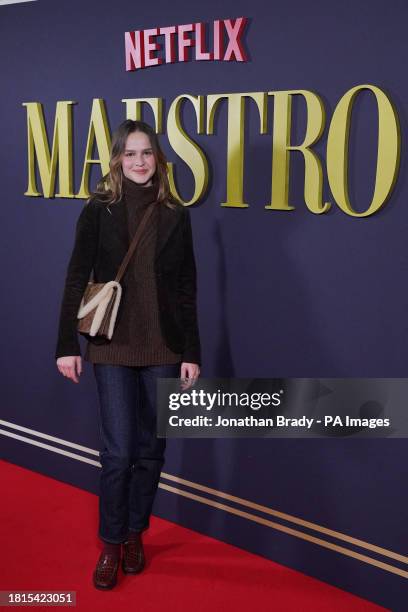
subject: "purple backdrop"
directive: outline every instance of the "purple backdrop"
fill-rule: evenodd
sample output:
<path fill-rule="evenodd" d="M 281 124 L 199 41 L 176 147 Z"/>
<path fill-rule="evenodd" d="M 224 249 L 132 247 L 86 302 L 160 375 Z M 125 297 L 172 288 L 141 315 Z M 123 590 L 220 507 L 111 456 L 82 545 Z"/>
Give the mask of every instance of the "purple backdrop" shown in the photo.
<path fill-rule="evenodd" d="M 407 4 L 396 0 L 391 5 L 378 1 L 269 3 L 226 0 L 195 5 L 181 0 L 139 4 L 127 0 L 41 1 L 0 7 L 1 124 L 2 218 L 2 257 L 6 264 L 2 310 L 3 431 L 26 435 L 14 424 L 41 432 L 29 437 L 46 443 L 44 433 L 97 450 L 98 446 L 96 389 L 89 363 L 78 387 L 68 382 L 55 370 L 54 351 L 63 280 L 73 240 L 73 230 L 84 201 L 24 197 L 27 184 L 27 145 L 25 101 L 42 102 L 50 139 L 57 100 L 74 100 L 75 190 L 79 187 L 92 98 L 105 99 L 111 130 L 125 118 L 122 98 L 163 96 L 166 110 L 177 95 L 305 89 L 321 94 L 329 120 L 339 99 L 353 86 L 369 82 L 386 90 L 396 105 L 402 132 L 401 166 L 396 186 L 385 210 L 365 219 L 350 218 L 334 205 L 328 215 L 314 216 L 303 204 L 303 158 L 293 154 L 290 199 L 297 209 L 289 213 L 264 210 L 270 196 L 272 111 L 268 119 L 268 136 L 259 134 L 259 116 L 254 105 L 247 103 L 244 193 L 249 209 L 220 208 L 226 194 L 226 104 L 219 109 L 214 136 L 197 136 L 193 115 L 187 107 L 184 117 L 185 128 L 202 147 L 210 161 L 210 181 L 206 199 L 191 208 L 199 277 L 199 312 L 203 343 L 203 375 L 225 377 L 406 377 L 408 356 L 406 312 L 408 308 L 406 234 L 408 221 L 405 147 L 408 83 L 405 74 Z M 405 520 L 407 469 L 405 440 L 174 440 L 169 442 L 165 472 L 329 528 L 404 555 L 408 544 Z M 156 514 L 263 555 L 396 610 L 404 610 L 404 576 L 161 489 L 155 505 Z M 126 73 L 124 67 L 123 33 L 128 30 L 242 16 L 251 19 L 245 39 L 251 62 L 186 62 Z M 371 199 L 376 157 L 376 107 L 368 93 L 357 100 L 351 129 L 350 190 L 352 200 L 366 207 Z M 2 434 L 1 441 L 4 458 L 96 492 L 99 470 L 94 466 Z M 173 153 L 164 134 L 160 139 L 170 161 L 176 162 L 178 185 L 187 198 L 192 191 L 192 174 Z M 403 561 L 319 533 L 322 538 L 406 571 Z M 295 103 L 293 141 L 301 141 L 304 133 L 304 107 Z M 324 158 L 327 128 L 316 150 Z M 325 175 L 324 199 L 333 201 Z M 55 440 L 52 446 L 73 451 Z M 92 172 L 92 185 L 98 177 L 98 167 Z M 183 489 L 198 493 L 188 483 Z M 152 123 L 148 110 L 143 117 Z M 302 532 L 318 535 L 305 527 Z"/>

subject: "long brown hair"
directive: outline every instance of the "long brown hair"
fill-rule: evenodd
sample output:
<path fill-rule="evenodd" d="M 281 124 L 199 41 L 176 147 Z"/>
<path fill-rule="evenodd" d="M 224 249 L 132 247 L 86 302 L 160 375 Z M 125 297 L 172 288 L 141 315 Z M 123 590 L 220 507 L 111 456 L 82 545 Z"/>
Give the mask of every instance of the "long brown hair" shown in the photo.
<path fill-rule="evenodd" d="M 89 197 L 88 202 L 97 199 L 101 200 L 108 205 L 112 204 L 121 200 L 123 196 L 123 181 L 122 156 L 125 150 L 127 138 L 131 133 L 139 131 L 144 133 L 148 136 L 156 163 L 156 170 L 152 178 L 153 183 L 158 183 L 159 187 L 158 192 L 158 202 L 161 202 L 172 208 L 180 202 L 171 194 L 167 172 L 167 160 L 162 150 L 156 133 L 150 125 L 140 120 L 132 120 L 128 119 L 121 123 L 113 135 L 111 148 L 110 152 L 109 171 L 106 175 L 102 177 Z"/>

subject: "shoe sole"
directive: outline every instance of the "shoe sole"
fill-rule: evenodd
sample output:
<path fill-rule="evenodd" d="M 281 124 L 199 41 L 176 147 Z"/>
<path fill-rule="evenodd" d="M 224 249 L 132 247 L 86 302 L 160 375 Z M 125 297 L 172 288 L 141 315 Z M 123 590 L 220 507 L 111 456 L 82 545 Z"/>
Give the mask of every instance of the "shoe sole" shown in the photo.
<path fill-rule="evenodd" d="M 96 589 L 101 590 L 110 590 L 112 589 L 116 586 L 117 582 L 117 578 L 112 584 L 105 586 L 101 585 L 96 582 L 95 577 L 93 577 L 93 584 Z"/>
<path fill-rule="evenodd" d="M 125 574 L 137 574 L 141 573 L 144 569 L 145 568 L 145 564 L 143 564 L 143 566 L 136 570 L 130 570 L 125 567 L 122 564 L 122 572 Z"/>

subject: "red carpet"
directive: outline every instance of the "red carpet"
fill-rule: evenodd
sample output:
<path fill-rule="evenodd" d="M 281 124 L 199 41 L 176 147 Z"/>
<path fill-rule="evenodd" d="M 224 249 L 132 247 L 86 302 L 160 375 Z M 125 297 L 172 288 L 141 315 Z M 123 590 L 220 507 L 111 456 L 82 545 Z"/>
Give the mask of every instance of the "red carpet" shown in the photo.
<path fill-rule="evenodd" d="M 79 489 L 6 462 L 0 461 L 2 487 L 1 520 L 2 564 L 0 571 L 0 590 L 46 590 L 77 591 L 77 604 L 75 609 L 105 611 L 136 610 L 140 612 L 171 612 L 246 611 L 250 609 L 258 611 L 347 612 L 359 611 L 376 612 L 384 609 L 319 581 L 237 548 L 163 520 L 153 517 L 150 528 L 144 539 L 148 568 L 139 576 L 120 576 L 117 587 L 113 591 L 101 592 L 93 587 L 91 579 L 93 570 L 101 548 L 96 535 L 97 523 L 97 497 Z"/>

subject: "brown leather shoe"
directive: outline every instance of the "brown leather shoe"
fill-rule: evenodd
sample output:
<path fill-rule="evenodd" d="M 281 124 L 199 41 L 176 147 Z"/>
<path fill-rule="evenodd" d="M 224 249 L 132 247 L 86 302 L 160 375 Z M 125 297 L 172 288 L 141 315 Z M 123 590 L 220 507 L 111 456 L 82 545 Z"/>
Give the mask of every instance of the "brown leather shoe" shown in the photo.
<path fill-rule="evenodd" d="M 135 574 L 139 573 L 144 569 L 145 563 L 145 558 L 141 534 L 130 530 L 127 541 L 123 545 L 122 569 L 124 573 L 131 574 Z"/>
<path fill-rule="evenodd" d="M 102 552 L 100 556 L 93 575 L 93 581 L 95 588 L 104 590 L 111 589 L 116 585 L 117 579 L 117 575 L 120 562 L 120 544 L 119 546 L 119 554 L 115 554 L 105 548 Z"/>

